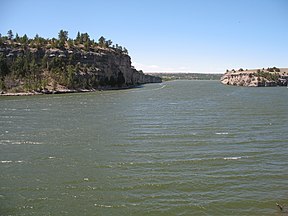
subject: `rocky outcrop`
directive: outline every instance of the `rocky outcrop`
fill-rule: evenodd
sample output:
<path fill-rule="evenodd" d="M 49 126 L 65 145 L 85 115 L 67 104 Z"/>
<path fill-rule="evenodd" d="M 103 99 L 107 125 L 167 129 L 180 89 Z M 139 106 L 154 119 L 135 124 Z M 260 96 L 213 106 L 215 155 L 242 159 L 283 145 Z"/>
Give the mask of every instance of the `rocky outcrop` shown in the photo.
<path fill-rule="evenodd" d="M 227 71 L 221 78 L 221 83 L 227 85 L 241 86 L 254 87 L 264 87 L 283 86 L 287 86 L 288 76 L 288 69 L 286 68 L 277 69 L 277 71 L 271 70 L 269 67 L 268 69 L 244 70 L 246 71 L 242 70 L 237 71 L 233 70 L 231 71 Z"/>
<path fill-rule="evenodd" d="M 73 91 L 78 91 L 81 85 L 76 85 L 77 83 L 89 83 L 89 89 L 110 89 L 127 88 L 142 84 L 151 83 L 157 83 L 162 82 L 161 78 L 145 74 L 141 71 L 136 70 L 131 64 L 131 59 L 129 55 L 111 48 L 102 48 L 98 47 L 93 49 L 86 50 L 82 47 L 65 48 L 61 49 L 44 47 L 40 48 L 33 48 L 14 45 L 5 44 L 0 47 L 0 55 L 5 58 L 7 65 L 13 65 L 20 58 L 24 56 L 30 56 L 29 58 L 36 62 L 35 64 L 41 68 L 41 77 L 51 81 L 46 81 L 46 86 L 41 87 L 41 93 L 49 93 L 53 90 L 59 92 L 67 90 L 68 92 Z M 67 69 L 69 65 L 73 67 L 72 81 L 70 86 L 66 86 L 57 80 L 53 80 L 54 84 L 52 88 L 51 80 L 54 76 L 50 69 L 58 63 L 62 73 L 68 74 Z M 20 80 L 16 82 L 20 85 L 22 81 Z M 81 90 L 85 89 L 88 87 L 83 87 Z"/>

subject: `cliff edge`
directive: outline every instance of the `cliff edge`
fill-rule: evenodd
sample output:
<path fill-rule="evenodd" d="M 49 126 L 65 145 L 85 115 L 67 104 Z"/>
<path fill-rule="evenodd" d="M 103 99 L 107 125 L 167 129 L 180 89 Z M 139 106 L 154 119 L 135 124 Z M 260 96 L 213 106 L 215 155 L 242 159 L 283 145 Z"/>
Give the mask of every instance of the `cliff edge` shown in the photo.
<path fill-rule="evenodd" d="M 288 68 L 282 68 L 272 67 L 274 68 L 261 69 L 257 69 L 247 70 L 239 69 L 238 71 L 232 70 L 231 71 L 227 70 L 225 74 L 221 77 L 221 83 L 227 85 L 241 86 L 254 87 L 261 87 L 282 86 L 287 86 L 288 78 Z"/>
<path fill-rule="evenodd" d="M 112 46 L 112 41 L 107 41 L 102 36 L 98 43 L 89 39 L 88 33 L 82 34 L 78 33 L 79 34 L 75 40 L 59 37 L 59 40 L 55 39 L 45 39 L 38 36 L 33 39 L 29 39 L 24 36 L 17 39 L 8 38 L 2 36 L 0 42 L 0 90 L 1 94 L 15 94 L 19 93 L 40 94 L 72 92 L 128 88 L 147 83 L 155 83 L 162 82 L 161 78 L 145 74 L 141 71 L 136 70 L 131 64 L 131 59 L 126 48 L 123 48 L 117 44 Z"/>

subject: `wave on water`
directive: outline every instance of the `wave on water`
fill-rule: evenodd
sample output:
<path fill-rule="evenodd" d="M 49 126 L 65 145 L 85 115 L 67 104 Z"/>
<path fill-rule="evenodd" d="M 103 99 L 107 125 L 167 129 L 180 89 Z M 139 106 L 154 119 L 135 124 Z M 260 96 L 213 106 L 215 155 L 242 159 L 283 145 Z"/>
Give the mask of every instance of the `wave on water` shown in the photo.
<path fill-rule="evenodd" d="M 241 157 L 225 157 L 222 159 L 227 160 L 238 160 L 243 158 Z"/>
<path fill-rule="evenodd" d="M 109 205 L 99 204 L 95 203 L 94 205 L 95 207 L 104 208 L 118 208 L 127 207 L 124 205 Z"/>
<path fill-rule="evenodd" d="M 9 145 L 7 144 L 16 145 L 24 145 L 22 144 L 26 145 L 24 144 L 29 145 L 39 145 L 43 144 L 41 142 L 29 141 L 24 141 L 8 140 L 0 140 L 0 145 Z"/>
<path fill-rule="evenodd" d="M 8 160 L 4 160 L 0 161 L 0 163 L 4 164 L 13 163 L 21 163 L 25 162 L 21 160 L 16 161 Z"/>
<path fill-rule="evenodd" d="M 12 163 L 14 161 L 8 160 L 2 160 L 4 161 L 0 161 L 0 162 L 4 164 L 7 163 Z"/>
<path fill-rule="evenodd" d="M 219 135 L 228 135 L 230 133 L 226 132 L 217 132 L 214 134 Z"/>
<path fill-rule="evenodd" d="M 160 83 L 160 85 L 161 87 L 154 89 L 154 91 L 163 89 L 164 88 L 168 85 L 165 84 L 162 84 L 162 87 Z"/>
<path fill-rule="evenodd" d="M 137 90 L 137 89 L 130 92 L 140 92 L 153 91 L 157 91 L 165 88 L 166 86 L 167 88 L 167 85 L 162 83 L 158 85 L 160 85 L 160 87 L 151 89 L 145 89 Z"/>
<path fill-rule="evenodd" d="M 153 161 L 154 160 L 148 161 L 131 161 L 106 164 L 100 164 L 96 167 L 101 168 L 103 168 L 130 167 L 134 166 L 135 167 L 139 166 L 143 167 L 148 166 L 161 166 L 165 165 L 165 166 L 169 165 L 186 164 L 203 163 L 211 161 L 230 160 L 235 160 L 246 159 L 249 157 L 247 156 L 233 156 L 229 157 L 214 157 L 200 158 L 180 159 L 176 159 Z"/>

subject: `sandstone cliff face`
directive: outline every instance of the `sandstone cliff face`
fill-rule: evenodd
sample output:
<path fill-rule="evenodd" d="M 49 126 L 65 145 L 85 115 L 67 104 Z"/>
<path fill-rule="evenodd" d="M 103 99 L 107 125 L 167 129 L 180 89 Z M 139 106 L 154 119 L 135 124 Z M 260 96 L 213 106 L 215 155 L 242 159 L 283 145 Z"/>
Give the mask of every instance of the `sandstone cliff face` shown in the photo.
<path fill-rule="evenodd" d="M 235 71 L 229 71 L 224 74 L 221 78 L 221 82 L 222 84 L 238 86 L 257 87 L 261 87 L 282 86 L 287 86 L 288 75 L 285 70 L 285 67 L 278 72 L 270 72 L 266 70 L 259 70 Z"/>
<path fill-rule="evenodd" d="M 74 57 L 74 61 L 82 64 L 92 66 L 93 70 L 88 71 L 88 74 L 91 73 L 95 75 L 100 79 L 106 79 L 111 80 L 112 76 L 116 80 L 123 75 L 125 80 L 123 85 L 128 86 L 132 86 L 142 84 L 163 82 L 159 77 L 152 77 L 134 69 L 131 65 L 131 59 L 129 55 L 124 54 L 120 54 L 114 51 L 102 49 L 96 51 L 86 51 L 74 49 L 75 50 L 67 50 L 63 51 L 55 49 L 54 50 L 48 49 L 50 50 L 46 50 L 46 55 L 52 57 L 60 57 L 64 59 L 67 59 L 72 56 Z"/>
<path fill-rule="evenodd" d="M 134 85 L 150 83 L 157 83 L 162 82 L 161 78 L 149 75 L 147 75 L 142 72 L 137 70 L 131 66 L 131 60 L 130 56 L 121 54 L 109 53 L 110 52 L 103 53 L 102 51 L 102 55 L 97 61 L 97 57 L 94 61 L 96 60 L 97 67 L 102 71 L 104 71 L 105 76 L 113 77 L 117 79 L 119 74 L 123 73 L 123 75 L 125 79 L 125 83 L 127 86 Z M 97 63 L 100 59 L 100 62 L 102 57 L 104 61 L 97 64 Z"/>
<path fill-rule="evenodd" d="M 87 51 L 83 49 L 74 47 L 70 49 L 42 48 L 22 48 L 21 46 L 17 47 L 3 46 L 0 50 L 0 54 L 6 58 L 7 62 L 13 64 L 16 60 L 18 58 L 25 55 L 32 55 L 37 64 L 43 64 L 43 58 L 47 63 L 47 70 L 57 59 L 57 62 L 61 62 L 65 65 L 72 65 L 77 68 L 74 74 L 75 79 L 80 80 L 93 80 L 97 84 L 97 88 L 103 89 L 110 88 L 119 88 L 132 87 L 141 84 L 162 82 L 161 78 L 145 74 L 141 71 L 138 71 L 131 66 L 131 59 L 129 55 L 115 51 L 115 50 L 107 48 L 99 48 Z M 49 86 L 43 88 L 50 90 Z"/>
<path fill-rule="evenodd" d="M 221 83 L 228 85 L 240 86 L 244 86 L 255 87 L 259 86 L 259 82 L 258 78 L 253 75 L 250 75 L 246 73 L 239 73 L 235 74 L 231 72 L 226 72 L 221 78 Z"/>

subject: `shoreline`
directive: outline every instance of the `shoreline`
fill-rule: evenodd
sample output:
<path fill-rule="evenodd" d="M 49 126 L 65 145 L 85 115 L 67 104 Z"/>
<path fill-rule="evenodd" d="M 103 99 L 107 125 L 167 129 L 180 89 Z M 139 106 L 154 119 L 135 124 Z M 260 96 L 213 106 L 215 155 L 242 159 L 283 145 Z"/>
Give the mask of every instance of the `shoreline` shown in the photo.
<path fill-rule="evenodd" d="M 28 96 L 43 95 L 60 94 L 79 93 L 94 92 L 101 91 L 120 90 L 124 90 L 136 88 L 140 88 L 143 84 L 138 84 L 140 85 L 121 87 L 103 87 L 95 89 L 67 89 L 49 90 L 36 91 L 26 92 L 0 92 L 0 97 L 3 96 L 3 97 L 16 96 Z"/>

